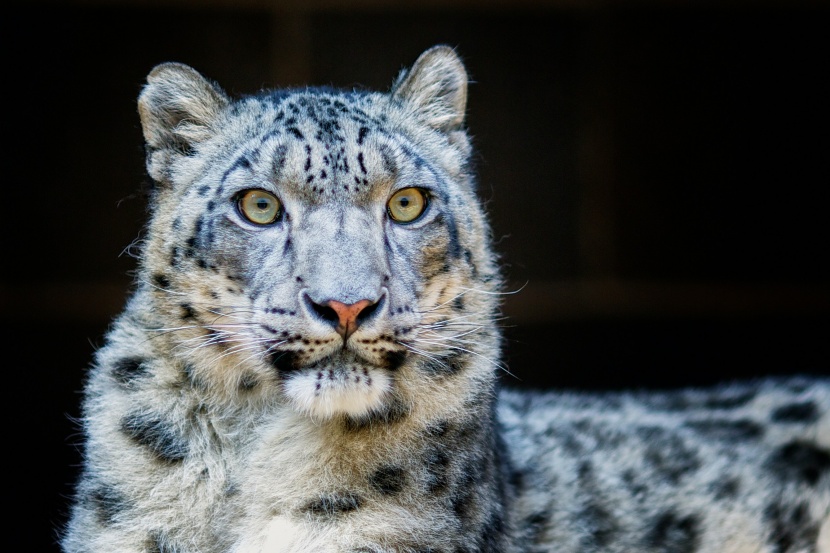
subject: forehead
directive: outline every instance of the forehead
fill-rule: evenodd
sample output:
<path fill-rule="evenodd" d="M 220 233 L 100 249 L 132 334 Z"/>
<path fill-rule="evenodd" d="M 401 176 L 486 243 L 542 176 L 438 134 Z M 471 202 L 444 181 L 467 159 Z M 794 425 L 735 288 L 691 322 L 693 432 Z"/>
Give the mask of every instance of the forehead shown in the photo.
<path fill-rule="evenodd" d="M 272 93 L 257 97 L 257 101 L 263 112 L 270 115 L 275 129 L 283 129 L 299 140 L 313 140 L 319 142 L 341 142 L 351 139 L 361 142 L 372 129 L 379 130 L 386 126 L 388 117 L 388 99 L 376 93 L 361 93 L 333 92 L 317 89 L 310 89 L 306 91 L 290 93 Z"/>
<path fill-rule="evenodd" d="M 380 94 L 339 94 L 311 91 L 299 93 L 262 95 L 241 103 L 234 112 L 242 123 L 241 132 L 225 177 L 232 181 L 252 173 L 271 179 L 280 187 L 288 187 L 304 195 L 321 197 L 333 193 L 353 195 L 381 193 L 395 182 L 417 180 L 426 185 L 430 180 L 430 165 L 403 134 L 393 131 L 389 121 L 389 101 Z"/>

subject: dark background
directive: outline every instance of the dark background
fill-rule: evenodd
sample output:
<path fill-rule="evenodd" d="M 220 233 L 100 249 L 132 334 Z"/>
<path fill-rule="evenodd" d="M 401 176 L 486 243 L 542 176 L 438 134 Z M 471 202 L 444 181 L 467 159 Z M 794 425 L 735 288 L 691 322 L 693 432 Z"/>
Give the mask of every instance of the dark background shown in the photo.
<path fill-rule="evenodd" d="M 438 41 L 456 47 L 470 70 L 469 127 L 476 145 L 481 197 L 487 203 L 513 295 L 505 298 L 506 351 L 513 385 L 585 389 L 670 388 L 761 376 L 802 373 L 829 374 L 830 308 L 828 209 L 830 11 L 825 3 L 792 1 L 688 3 L 677 1 L 610 2 L 474 0 L 429 1 L 360 0 L 347 9 L 324 0 L 269 5 L 265 0 L 170 1 L 147 2 L 7 2 L 0 24 L 3 71 L 2 101 L 3 159 L 0 307 L 6 346 L 6 474 L 12 481 L 10 542 L 26 552 L 57 551 L 53 537 L 63 518 L 79 460 L 71 417 L 77 415 L 83 373 L 111 318 L 121 309 L 135 262 L 125 251 L 139 235 L 144 216 L 142 142 L 134 101 L 149 69 L 163 60 L 188 63 L 236 94 L 276 85 L 319 84 L 388 88 L 397 72 Z"/>

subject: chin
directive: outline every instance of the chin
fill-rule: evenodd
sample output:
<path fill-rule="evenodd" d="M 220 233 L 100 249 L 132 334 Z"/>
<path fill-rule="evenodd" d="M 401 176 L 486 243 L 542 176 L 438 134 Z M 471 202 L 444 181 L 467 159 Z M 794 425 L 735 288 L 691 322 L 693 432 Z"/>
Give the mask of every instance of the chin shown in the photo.
<path fill-rule="evenodd" d="M 293 407 L 298 411 L 316 419 L 328 419 L 343 415 L 357 419 L 382 410 L 392 388 L 392 379 L 387 370 L 378 367 L 355 363 L 333 365 L 322 365 L 294 371 L 289 375 L 284 383 L 284 390 Z"/>

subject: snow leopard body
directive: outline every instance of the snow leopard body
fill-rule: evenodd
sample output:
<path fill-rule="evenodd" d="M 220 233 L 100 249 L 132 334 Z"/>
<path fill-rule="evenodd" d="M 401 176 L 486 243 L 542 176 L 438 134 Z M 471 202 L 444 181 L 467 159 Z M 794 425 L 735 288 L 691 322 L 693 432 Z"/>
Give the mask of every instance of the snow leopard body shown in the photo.
<path fill-rule="evenodd" d="M 133 293 L 96 355 L 85 384 L 82 416 L 83 466 L 61 546 L 66 553 L 353 553 L 730 552 L 785 553 L 830 551 L 830 385 L 821 378 L 764 379 L 706 389 L 656 393 L 579 394 L 501 389 L 499 312 L 503 281 L 470 166 L 471 145 L 464 126 L 468 74 L 452 48 L 440 46 L 430 49 L 396 79 L 389 93 L 319 89 L 274 90 L 234 99 L 187 65 L 166 63 L 152 70 L 138 100 L 151 181 L 150 210 Z"/>

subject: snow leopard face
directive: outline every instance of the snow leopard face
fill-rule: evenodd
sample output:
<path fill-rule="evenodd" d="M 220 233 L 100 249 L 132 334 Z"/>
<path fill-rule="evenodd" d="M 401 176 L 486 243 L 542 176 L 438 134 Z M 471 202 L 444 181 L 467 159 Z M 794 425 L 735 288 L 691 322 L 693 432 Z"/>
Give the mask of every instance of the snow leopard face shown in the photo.
<path fill-rule="evenodd" d="M 148 171 L 156 183 L 141 280 L 153 289 L 157 327 L 187 359 L 189 377 L 204 387 L 227 397 L 242 394 L 279 395 L 300 411 L 325 419 L 340 414 L 358 420 L 408 409 L 412 400 L 407 391 L 452 374 L 468 351 L 495 310 L 492 294 L 497 284 L 496 271 L 479 237 L 487 232 L 467 169 L 468 141 L 461 127 L 466 97 L 466 73 L 451 50 L 438 48 L 399 78 L 390 94 L 312 90 L 283 91 L 234 100 L 186 65 L 164 64 L 152 72 L 138 104 L 148 149 Z"/>

